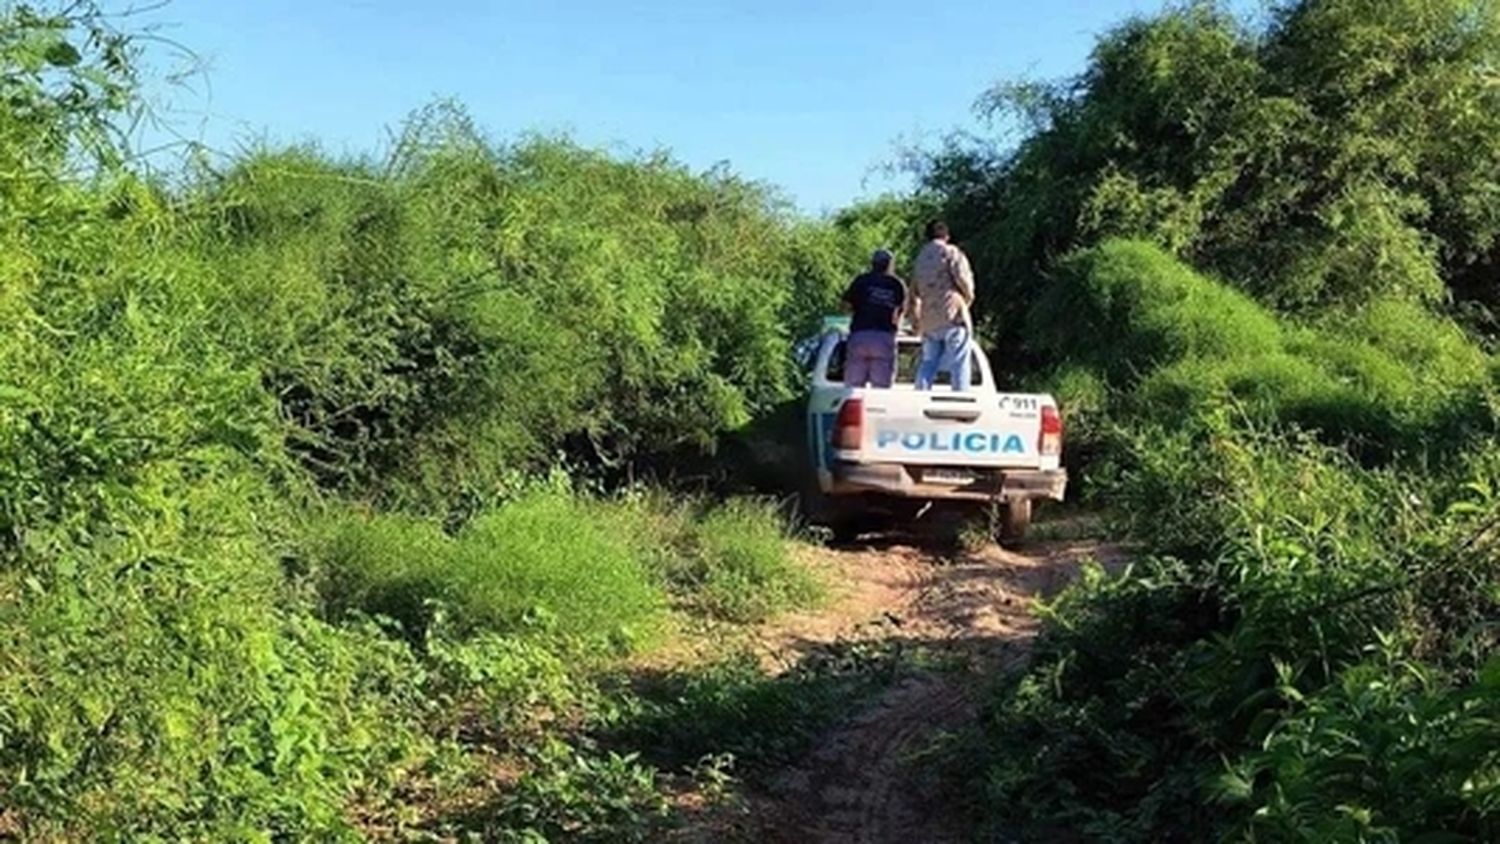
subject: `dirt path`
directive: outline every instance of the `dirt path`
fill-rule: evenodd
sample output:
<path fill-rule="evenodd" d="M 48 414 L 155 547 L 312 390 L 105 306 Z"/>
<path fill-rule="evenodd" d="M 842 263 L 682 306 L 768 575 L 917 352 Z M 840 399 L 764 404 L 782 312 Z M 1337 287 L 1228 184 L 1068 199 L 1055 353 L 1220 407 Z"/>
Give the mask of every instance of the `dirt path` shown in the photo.
<path fill-rule="evenodd" d="M 1076 575 L 1083 561 L 1092 557 L 1107 565 L 1118 562 L 1119 550 L 1096 541 L 1039 541 L 1020 554 L 993 547 L 977 552 L 965 552 L 917 539 L 884 542 L 843 551 L 815 550 L 813 564 L 834 570 L 833 581 L 845 584 L 843 594 L 821 613 L 785 618 L 765 632 L 768 655 L 790 661 L 826 643 L 853 638 L 898 638 L 939 656 L 956 667 L 908 672 L 864 711 L 819 740 L 802 761 L 772 777 L 767 788 L 749 796 L 749 806 L 732 833 L 719 827 L 714 839 L 771 842 L 871 842 L 942 842 L 963 840 L 961 821 L 944 803 L 941 785 L 926 780 L 912 759 L 940 739 L 975 723 L 986 679 L 1023 659 L 1038 625 L 1031 611 L 1032 598 L 1053 593 Z"/>

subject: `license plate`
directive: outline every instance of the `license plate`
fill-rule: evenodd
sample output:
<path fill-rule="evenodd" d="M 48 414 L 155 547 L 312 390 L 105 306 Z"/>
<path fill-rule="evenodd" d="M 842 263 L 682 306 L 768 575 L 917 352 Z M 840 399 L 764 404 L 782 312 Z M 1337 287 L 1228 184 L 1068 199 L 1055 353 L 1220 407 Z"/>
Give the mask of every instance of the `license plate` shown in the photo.
<path fill-rule="evenodd" d="M 923 477 L 926 482 L 932 483 L 956 485 L 965 485 L 973 482 L 975 476 L 971 473 L 965 471 L 936 469 L 923 471 Z"/>

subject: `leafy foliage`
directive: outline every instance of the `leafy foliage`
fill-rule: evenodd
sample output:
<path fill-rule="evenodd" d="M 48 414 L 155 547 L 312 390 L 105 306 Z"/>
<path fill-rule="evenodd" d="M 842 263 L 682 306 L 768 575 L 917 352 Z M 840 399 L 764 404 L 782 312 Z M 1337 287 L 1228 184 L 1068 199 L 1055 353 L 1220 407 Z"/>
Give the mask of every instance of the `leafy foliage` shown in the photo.
<path fill-rule="evenodd" d="M 1438 462 L 1454 459 L 1463 444 L 1495 432 L 1497 396 L 1489 359 L 1456 324 L 1410 301 L 1382 299 L 1356 309 L 1334 309 L 1306 322 L 1280 318 L 1242 294 L 1198 274 L 1152 244 L 1112 240 L 1074 254 L 1060 264 L 1054 285 L 1033 306 L 1026 333 L 1062 370 L 1093 379 L 1093 412 L 1162 423 L 1229 405 L 1246 419 L 1296 425 L 1331 442 L 1349 445 L 1365 460 L 1386 460 L 1397 454 Z M 1096 420 L 1088 431 L 1097 439 L 1108 437 Z M 1112 384 L 1113 395 L 1101 393 L 1098 384 Z"/>
<path fill-rule="evenodd" d="M 596 522 L 596 501 L 519 482 L 567 453 L 592 466 L 679 447 L 709 449 L 717 434 L 788 395 L 794 377 L 786 342 L 794 300 L 802 236 L 770 193 L 722 171 L 696 175 L 660 155 L 618 160 L 554 138 L 491 144 L 451 107 L 419 113 L 388 161 L 336 160 L 310 148 L 252 151 L 219 171 L 203 164 L 165 186 L 128 170 L 123 142 L 135 103 L 135 44 L 89 3 L 0 6 L 0 468 L 0 835 L 32 840 L 355 840 L 376 830 L 415 831 L 478 775 L 480 759 L 560 740 L 591 694 L 578 675 L 616 645 L 641 643 L 665 613 L 666 577 L 631 544 Z M 580 750 L 587 772 L 576 777 L 561 753 L 540 758 L 498 818 L 562 835 L 581 813 L 599 830 L 648 816 L 604 808 L 656 799 L 645 767 Z M 768 613 L 799 594 L 768 510 L 730 508 L 708 535 L 702 572 L 733 572 L 736 614 Z M 543 797 L 573 777 L 574 798 Z"/>
<path fill-rule="evenodd" d="M 415 118 L 395 157 L 381 165 L 329 161 L 311 150 L 257 154 L 197 184 L 186 211 L 217 296 L 235 305 L 224 312 L 250 323 L 222 328 L 258 366 L 297 428 L 296 449 L 328 486 L 386 501 L 437 510 L 469 497 L 490 498 L 507 470 L 543 464 L 564 447 L 586 462 L 611 462 L 684 447 L 709 449 L 717 432 L 745 424 L 751 414 L 786 397 L 793 381 L 786 330 L 796 240 L 767 194 L 722 172 L 696 176 L 661 156 L 622 163 L 558 140 L 538 139 L 496 148 L 473 134 L 460 114 L 439 110 Z"/>
<path fill-rule="evenodd" d="M 1274 306 L 1306 310 L 1330 303 L 1358 303 L 1381 297 L 1437 299 L 1447 290 L 1466 300 L 1494 304 L 1495 191 L 1500 183 L 1500 104 L 1490 74 L 1500 47 L 1500 19 L 1493 4 L 1479 0 L 1372 2 L 1365 0 L 1278 2 L 1261 25 L 1244 24 L 1217 2 L 1194 2 L 1128 21 L 1101 39 L 1084 74 L 1058 83 L 1001 84 L 981 102 L 997 125 L 1029 130 L 1014 148 L 1000 140 L 957 140 L 915 165 L 966 241 L 981 279 L 980 305 L 997 327 L 996 341 L 1015 345 L 1014 327 L 1028 303 L 1045 288 L 1056 259 L 1114 236 L 1147 240 Z"/>
<path fill-rule="evenodd" d="M 402 516 L 344 517 L 331 524 L 317 554 L 326 579 L 322 589 L 338 613 L 353 610 L 396 618 L 413 636 L 423 636 L 436 606 L 447 608 L 451 627 L 519 633 L 529 628 L 606 645 L 613 641 L 621 645 L 646 634 L 663 601 L 659 589 L 629 547 L 590 522 L 588 511 L 563 495 L 534 494 L 474 519 L 457 536 L 447 536 L 436 523 Z"/>
<path fill-rule="evenodd" d="M 632 494 L 602 509 L 598 516 L 631 543 L 686 607 L 717 619 L 740 622 L 762 621 L 780 611 L 817 602 L 821 594 L 819 584 L 787 554 L 787 538 L 781 515 L 770 503 L 740 498 L 717 505 L 686 499 L 673 500 L 661 493 Z"/>
<path fill-rule="evenodd" d="M 788 341 L 819 314 L 876 245 L 910 251 L 919 221 L 940 208 L 967 239 L 981 276 L 982 318 L 1007 359 L 1064 396 L 1090 482 L 1148 553 L 1122 577 L 1096 572 L 1054 604 L 1033 665 L 989 707 L 986 794 L 994 823 L 1045 834 L 1063 826 L 1104 839 L 1496 839 L 1497 504 L 1496 363 L 1465 326 L 1491 331 L 1498 216 L 1497 9 L 1481 0 L 1307 0 L 1280 5 L 1258 26 L 1201 2 L 1126 23 L 1103 39 L 1079 80 L 999 87 L 985 104 L 1031 128 L 1018 147 L 953 145 L 924 161 L 924 195 L 875 201 L 821 221 L 794 220 L 771 192 L 722 170 L 695 174 L 661 154 L 617 159 L 554 137 L 494 143 L 449 103 L 416 114 L 387 159 L 335 159 L 312 147 L 253 151 L 218 169 L 201 164 L 167 187 L 128 171 L 120 133 L 135 106 L 134 45 L 88 3 L 0 8 L 0 550 L 0 834 L 38 840 L 349 840 L 368 834 L 631 840 L 659 833 L 664 808 L 656 765 L 784 757 L 878 681 L 887 657 L 850 650 L 772 678 L 746 659 L 666 678 L 659 693 L 615 700 L 587 674 L 614 651 L 646 642 L 670 610 L 749 622 L 816 597 L 770 505 L 602 496 L 524 479 L 564 460 L 599 477 L 713 452 L 722 436 L 783 415 L 798 383 Z"/>
<path fill-rule="evenodd" d="M 1500 179 L 1492 71 L 1500 44 L 1500 19 L 1489 2 L 1279 2 L 1258 24 L 1239 20 L 1218 3 L 1191 3 L 1127 22 L 1101 39 L 1085 73 L 1061 84 L 1002 84 L 983 103 L 989 113 L 1022 126 L 1020 143 L 956 142 L 919 163 L 926 187 L 969 240 L 992 333 L 1014 361 L 1035 365 L 1030 381 L 1058 388 L 1070 415 L 1070 461 L 1145 553 L 1126 573 L 1096 572 L 1054 604 L 1031 670 L 1011 681 L 989 710 L 988 812 L 996 830 L 1047 838 L 1064 829 L 1102 840 L 1489 840 L 1496 836 L 1494 727 L 1486 678 L 1496 645 L 1495 363 L 1482 341 L 1493 341 L 1493 193 Z"/>
<path fill-rule="evenodd" d="M 1059 824 L 1115 840 L 1257 836 L 1283 840 L 1396 840 L 1447 830 L 1466 840 L 1486 840 L 1495 830 L 1488 789 L 1496 764 L 1483 689 L 1474 685 L 1493 649 L 1494 585 L 1500 570 L 1492 535 L 1493 502 L 1472 498 L 1451 480 L 1358 469 L 1326 446 L 1222 428 L 1196 436 L 1144 430 L 1131 469 L 1114 483 L 1119 505 L 1151 547 L 1177 555 L 1147 557 L 1121 576 L 1097 571 L 1053 604 L 1033 669 L 1013 682 L 991 711 L 990 813 L 993 823 L 1043 830 Z M 1432 501 L 1436 517 L 1411 506 L 1413 496 Z M 1475 782 L 1474 792 L 1443 786 Z M 1460 622 L 1440 620 L 1459 607 Z M 1414 778 L 1432 788 L 1411 789 Z"/>
<path fill-rule="evenodd" d="M 111 26 L 107 17 L 92 3 L 80 1 L 55 12 L 29 4 L 7 4 L 0 12 L 0 100 L 8 105 L 0 117 L 0 137 L 6 141 L 0 153 L 0 196 L 14 193 L 42 199 L 37 186 L 59 176 L 75 154 L 106 164 L 118 162 L 123 141 L 112 117 L 134 105 L 135 97 L 134 47 L 128 37 Z"/>

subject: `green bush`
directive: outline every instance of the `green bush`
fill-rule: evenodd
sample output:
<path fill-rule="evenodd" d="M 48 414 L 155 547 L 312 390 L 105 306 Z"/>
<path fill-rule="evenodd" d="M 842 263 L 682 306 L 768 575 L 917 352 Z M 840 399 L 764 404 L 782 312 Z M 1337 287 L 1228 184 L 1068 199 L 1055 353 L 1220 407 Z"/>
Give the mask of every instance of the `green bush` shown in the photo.
<path fill-rule="evenodd" d="M 432 735 L 506 748 L 584 694 L 562 677 L 560 640 L 637 642 L 653 632 L 665 591 L 633 547 L 596 524 L 592 505 L 513 483 L 565 452 L 590 468 L 677 447 L 710 449 L 716 435 L 790 395 L 789 314 L 827 298 L 792 290 L 803 261 L 818 263 L 827 242 L 802 235 L 773 196 L 722 171 L 697 174 L 659 155 L 620 160 L 553 138 L 494 145 L 451 109 L 419 114 L 388 161 L 336 159 L 312 148 L 259 151 L 150 182 L 121 168 L 122 135 L 111 130 L 135 96 L 135 45 L 86 2 L 0 7 L 0 346 L 0 724 L 0 834 L 38 840 L 331 840 L 359 838 L 370 819 L 407 818 L 452 756 L 436 754 Z M 361 616 L 397 619 L 405 641 Z"/>
<path fill-rule="evenodd" d="M 511 789 L 501 794 L 495 803 L 493 816 L 473 825 L 488 840 L 527 842 L 564 840 L 605 844 L 615 842 L 646 842 L 658 840 L 670 807 L 658 784 L 656 770 L 638 762 L 636 756 L 598 751 L 586 744 L 582 747 L 551 739 L 530 750 L 530 768 Z"/>
<path fill-rule="evenodd" d="M 1146 554 L 1118 578 L 1096 572 L 1052 605 L 1030 669 L 1013 679 L 986 714 L 990 751 L 984 807 L 999 838 L 1112 840 L 1491 841 L 1499 812 L 1493 716 L 1497 551 L 1491 523 L 1495 505 L 1496 362 L 1478 339 L 1493 343 L 1497 217 L 1489 201 L 1500 135 L 1490 70 L 1500 52 L 1500 17 L 1472 0 L 1302 0 L 1244 19 L 1222 3 L 1190 3 L 1127 21 L 1100 39 L 1086 69 L 1072 80 L 998 85 L 980 107 L 1024 128 L 1023 137 L 954 142 L 917 162 L 923 187 L 936 194 L 981 275 L 980 314 L 1010 359 L 1085 397 L 1069 441 L 1070 463 Z M 1490 334 L 1472 337 L 1449 317 L 1456 313 Z"/>
<path fill-rule="evenodd" d="M 1440 301 L 1445 290 L 1494 306 L 1494 244 L 1500 221 L 1487 198 L 1497 157 L 1500 118 L 1488 73 L 1500 43 L 1500 24 L 1475 0 L 1410 0 L 1381 4 L 1349 0 L 1294 0 L 1249 18 L 1222 1 L 1180 4 L 1123 22 L 1099 39 L 1085 69 L 1069 79 L 999 83 L 979 103 L 995 130 L 914 157 L 923 188 L 936 195 L 989 287 L 981 286 L 981 309 L 998 324 L 1000 342 L 1050 283 L 1059 258 L 1117 236 L 1150 241 L 1275 306 L 1301 310 L 1386 297 Z"/>
<path fill-rule="evenodd" d="M 319 588 L 333 618 L 342 617 L 353 611 L 395 620 L 410 637 L 421 637 L 438 605 L 449 592 L 443 577 L 453 542 L 435 523 L 415 517 L 350 513 L 315 527 L 312 554 L 324 580 Z"/>
<path fill-rule="evenodd" d="M 325 625 L 283 565 L 296 538 L 293 513 L 309 492 L 285 454 L 275 400 L 211 329 L 219 304 L 206 295 L 192 262 L 171 247 L 172 209 L 142 183 L 122 177 L 57 189 L 43 198 L 1 190 L 0 252 L 7 268 L 0 299 L 9 327 L 0 340 L 0 632 L 7 644 L 0 679 L 0 799 L 8 827 L 37 840 L 225 839 L 258 835 L 354 837 L 346 810 L 360 793 L 386 791 L 405 765 L 424 754 L 415 663 L 404 649 L 363 628 Z M 19 228 L 9 214 L 39 214 Z"/>
<path fill-rule="evenodd" d="M 1070 259 L 1032 315 L 1039 342 L 1061 361 L 1064 387 L 1083 390 L 1090 483 L 1129 534 L 1159 554 L 1117 579 L 1096 573 L 1052 608 L 1033 669 L 1010 686 L 991 711 L 990 819 L 1000 827 L 1044 834 L 1058 824 L 1113 841 L 1246 835 L 1313 840 L 1385 840 L 1451 829 L 1481 840 L 1494 831 L 1488 786 L 1458 797 L 1453 782 L 1488 783 L 1494 770 L 1473 678 L 1482 665 L 1496 574 L 1494 548 L 1461 539 L 1479 515 L 1493 513 L 1492 466 L 1476 458 L 1495 425 L 1493 363 L 1459 327 L 1420 304 L 1385 298 L 1297 323 L 1270 312 L 1195 275 L 1154 246 L 1108 242 Z M 1426 769 L 1433 773 L 1415 804 L 1395 798 L 1400 782 Z M 1441 569 L 1457 547 L 1465 566 Z M 1464 489 L 1480 490 L 1478 503 L 1468 504 Z"/>
<path fill-rule="evenodd" d="M 1112 381 L 1127 380 L 1181 359 L 1237 359 L 1273 353 L 1281 348 L 1282 334 L 1276 319 L 1246 296 L 1198 274 L 1156 246 L 1141 242 L 1109 241 L 1096 248 L 1078 253 L 1063 263 L 1028 320 L 1028 337 L 1055 360 L 1078 361 L 1107 374 Z"/>
<path fill-rule="evenodd" d="M 1096 837 L 1145 841 L 1175 834 L 1197 839 L 1259 829 L 1276 838 L 1315 838 L 1341 828 L 1405 837 L 1441 829 L 1489 830 L 1487 785 L 1466 799 L 1434 783 L 1418 807 L 1389 795 L 1425 764 L 1442 783 L 1461 775 L 1482 784 L 1495 774 L 1472 684 L 1491 656 L 1485 617 L 1493 612 L 1500 557 L 1492 540 L 1474 545 L 1465 539 L 1493 514 L 1492 481 L 1358 468 L 1344 452 L 1303 439 L 1246 431 L 1226 418 L 1218 428 L 1194 433 L 1145 430 L 1108 485 L 1132 530 L 1150 549 L 1178 556 L 1145 558 L 1119 577 L 1096 571 L 1050 606 L 1032 668 L 1002 695 L 990 711 L 990 816 L 1000 826 L 1044 830 L 1059 822 Z M 1370 662 L 1377 647 L 1386 662 Z"/>
<path fill-rule="evenodd" d="M 566 493 L 533 493 L 478 516 L 454 536 L 448 536 L 434 522 L 395 515 L 343 514 L 323 531 L 316 555 L 325 573 L 323 592 L 335 610 L 354 609 L 399 620 L 412 635 L 422 636 L 437 606 L 449 608 L 452 623 L 465 630 L 516 633 L 529 631 L 562 637 L 626 645 L 651 635 L 663 603 L 661 593 L 633 548 L 594 520 L 592 507 Z"/>
<path fill-rule="evenodd" d="M 690 500 L 673 500 L 657 492 L 627 496 L 601 505 L 601 517 L 630 541 L 687 610 L 717 618 L 741 622 L 761 621 L 783 610 L 810 605 L 820 598 L 821 588 L 808 570 L 792 559 L 783 517 L 771 503 L 749 499 L 735 499 L 716 505 Z"/>
<path fill-rule="evenodd" d="M 1081 420 L 1091 420 L 1104 414 L 1110 402 L 1109 386 L 1101 376 L 1088 367 L 1076 365 L 1064 365 L 1036 377 L 1034 384 L 1029 385 L 1032 389 L 1049 391 L 1067 412 L 1070 426 L 1075 425 Z"/>
<path fill-rule="evenodd" d="M 663 605 L 661 593 L 628 544 L 588 518 L 590 510 L 569 498 L 553 495 L 521 499 L 477 519 L 462 532 L 452 562 L 458 594 L 452 596 L 468 621 L 479 627 L 514 627 L 530 620 L 558 633 L 585 637 L 603 636 L 628 644 L 650 635 L 655 617 Z"/>
<path fill-rule="evenodd" d="M 1156 247 L 1141 243 L 1109 241 L 1066 260 L 1052 286 L 1033 311 L 1028 329 L 1074 382 L 1086 373 L 1106 386 L 1092 388 L 1081 434 L 1085 448 L 1108 434 L 1110 416 L 1161 423 L 1199 419 L 1226 405 L 1255 424 L 1288 424 L 1319 433 L 1328 442 L 1352 445 L 1366 461 L 1388 461 L 1399 456 L 1451 460 L 1465 443 L 1494 431 L 1496 419 L 1489 358 L 1454 323 L 1413 302 L 1380 299 L 1360 308 L 1331 311 L 1305 325 L 1282 319 L 1226 286 L 1197 274 Z M 1101 396 L 1110 396 L 1106 411 L 1099 408 Z"/>
<path fill-rule="evenodd" d="M 335 837 L 351 833 L 343 810 L 357 790 L 391 778 L 406 756 L 420 753 L 410 656 L 366 631 L 335 629 L 318 621 L 278 562 L 292 529 L 283 492 L 267 480 L 279 464 L 265 403 L 242 403 L 243 382 L 213 362 L 144 332 L 74 343 L 70 331 L 59 338 L 11 334 L 0 354 L 25 353 L 32 364 L 7 369 L 9 382 L 0 415 L 0 513 L 0 633 L 6 640 L 7 669 L 0 673 L 0 791 L 10 819 L 29 837 L 64 839 L 239 836 L 247 830 Z M 71 325 L 52 310 L 53 326 Z"/>
<path fill-rule="evenodd" d="M 1473 678 L 1485 661 L 1497 575 L 1495 549 L 1461 537 L 1493 509 L 1493 466 L 1478 458 L 1497 421 L 1492 361 L 1461 329 L 1419 303 L 1382 299 L 1299 322 L 1279 317 L 1181 266 L 1153 246 L 1108 242 L 1065 262 L 1052 290 L 1032 312 L 1040 343 L 1060 360 L 1064 388 L 1083 392 L 1089 485 L 1124 529 L 1156 554 L 1119 579 L 1095 574 L 1054 606 L 1032 670 L 1009 686 L 990 713 L 989 816 L 997 826 L 1045 835 L 1060 825 L 1111 841 L 1246 836 L 1312 840 L 1396 840 L 1440 830 L 1460 830 L 1480 841 L 1493 832 L 1493 804 L 1487 785 L 1458 797 L 1453 782 L 1487 783 L 1495 775 Z M 1415 805 L 1394 798 L 1400 782 L 1426 769 L 1432 772 Z"/>
<path fill-rule="evenodd" d="M 445 618 L 440 616 L 424 641 L 430 672 L 427 690 L 441 710 L 436 720 L 449 735 L 470 735 L 481 731 L 489 745 L 511 749 L 537 740 L 554 722 L 563 720 L 591 702 L 596 692 L 570 667 L 556 649 L 531 638 L 484 633 L 465 637 L 447 627 Z"/>
<path fill-rule="evenodd" d="M 1023 107 L 1037 131 L 1014 152 L 952 150 L 930 163 L 921 202 L 877 201 L 823 222 L 793 220 L 775 195 L 720 170 L 697 174 L 659 154 L 619 159 L 554 138 L 494 144 L 450 105 L 416 114 L 385 161 L 337 159 L 311 147 L 260 151 L 154 182 L 126 172 L 118 121 L 135 96 L 134 46 L 88 3 L 0 7 L 0 493 L 0 833 L 41 840 L 340 840 L 399 829 L 455 796 L 432 792 L 509 752 L 519 780 L 475 816 L 432 820 L 443 835 L 647 838 L 664 808 L 651 768 L 558 735 L 598 691 L 574 673 L 602 648 L 649 640 L 671 599 L 693 613 L 752 621 L 813 596 L 768 504 L 589 499 L 566 488 L 515 482 L 562 459 L 605 476 L 626 476 L 643 457 L 700 453 L 795 396 L 788 332 L 821 313 L 874 244 L 910 248 L 920 216 L 946 205 L 981 274 L 980 318 L 1015 371 L 1046 355 L 1091 447 L 1090 480 L 1154 554 L 1124 578 L 1093 574 L 1055 605 L 1034 666 L 990 710 L 989 806 L 1026 830 L 1061 821 L 1096 838 L 1496 836 L 1494 685 L 1496 545 L 1485 531 L 1500 481 L 1493 447 L 1500 366 L 1435 309 L 1444 284 L 1460 299 L 1493 302 L 1496 25 L 1472 2 L 1330 2 L 1288 3 L 1258 32 L 1203 3 L 1128 24 L 1105 39 L 1079 86 L 1011 88 L 993 101 Z M 869 687 L 861 653 L 842 652 L 825 668 L 767 679 L 744 663 L 671 679 L 620 734 L 659 741 L 662 754 L 788 754 Z"/>
<path fill-rule="evenodd" d="M 1246 835 L 1269 839 L 1335 841 L 1437 839 L 1488 841 L 1500 834 L 1499 739 L 1494 727 L 1500 693 L 1495 663 L 1478 682 L 1454 685 L 1434 673 L 1430 665 L 1396 658 L 1388 651 L 1343 672 L 1333 684 L 1298 702 L 1294 713 L 1267 735 L 1261 747 L 1225 772 L 1218 785 L 1222 802 L 1247 813 Z"/>
<path fill-rule="evenodd" d="M 686 581 L 690 588 L 701 595 L 701 602 L 717 615 L 736 621 L 761 620 L 782 610 L 809 604 L 821 593 L 808 571 L 791 560 L 780 514 L 765 503 L 738 500 L 709 511 L 693 528 L 697 547 L 689 566 L 677 575 L 679 582 Z"/>
<path fill-rule="evenodd" d="M 437 107 L 415 117 L 391 162 L 335 161 L 311 149 L 255 152 L 222 174 L 206 174 L 193 185 L 183 214 L 188 244 L 222 307 L 218 331 L 264 378 L 297 428 L 293 447 L 326 486 L 438 513 L 466 494 L 488 495 L 508 469 L 540 467 L 562 447 L 585 449 L 576 456 L 595 463 L 679 448 L 710 449 L 717 432 L 743 425 L 752 413 L 787 397 L 793 374 L 784 324 L 791 304 L 788 280 L 796 277 L 793 237 L 768 196 L 724 173 L 693 175 L 660 155 L 621 162 L 562 140 L 534 139 L 504 147 L 484 142 L 459 111 Z"/>

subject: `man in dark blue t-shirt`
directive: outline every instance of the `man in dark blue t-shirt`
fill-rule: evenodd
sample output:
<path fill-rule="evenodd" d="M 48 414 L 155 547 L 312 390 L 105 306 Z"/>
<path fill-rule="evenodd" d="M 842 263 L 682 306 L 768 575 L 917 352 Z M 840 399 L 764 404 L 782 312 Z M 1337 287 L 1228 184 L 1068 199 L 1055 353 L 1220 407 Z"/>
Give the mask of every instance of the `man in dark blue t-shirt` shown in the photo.
<path fill-rule="evenodd" d="M 844 384 L 855 387 L 872 386 L 886 388 L 892 385 L 896 353 L 896 335 L 907 297 L 906 283 L 892 273 L 893 255 L 882 248 L 872 256 L 872 270 L 855 278 L 843 296 L 844 303 L 852 312 L 849 337 L 846 344 Z"/>

